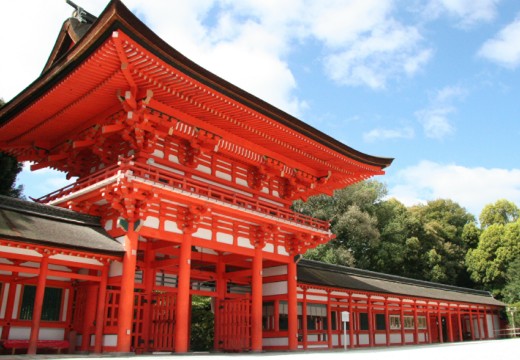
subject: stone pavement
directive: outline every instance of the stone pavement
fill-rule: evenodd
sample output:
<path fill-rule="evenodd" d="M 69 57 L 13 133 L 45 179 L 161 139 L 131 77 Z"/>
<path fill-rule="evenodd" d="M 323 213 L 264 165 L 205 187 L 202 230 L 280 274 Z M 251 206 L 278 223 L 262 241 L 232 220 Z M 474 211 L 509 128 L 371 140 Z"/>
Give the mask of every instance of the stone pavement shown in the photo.
<path fill-rule="evenodd" d="M 84 354 L 38 355 L 0 355 L 0 360 L 37 360 L 52 359 L 63 360 L 78 359 L 101 360 L 114 359 L 149 360 L 154 357 L 158 360 L 180 360 L 184 358 L 188 360 L 251 360 L 255 357 L 265 357 L 271 360 L 314 360 L 325 357 L 329 360 L 387 360 L 391 359 L 438 360 L 520 360 L 520 338 L 514 339 L 494 340 L 414 346 L 404 346 L 369 348 L 365 349 L 324 351 L 272 352 L 238 354 L 210 353 L 191 353 L 182 355 L 166 354 L 150 354 L 142 355 L 124 354 L 88 355 Z"/>

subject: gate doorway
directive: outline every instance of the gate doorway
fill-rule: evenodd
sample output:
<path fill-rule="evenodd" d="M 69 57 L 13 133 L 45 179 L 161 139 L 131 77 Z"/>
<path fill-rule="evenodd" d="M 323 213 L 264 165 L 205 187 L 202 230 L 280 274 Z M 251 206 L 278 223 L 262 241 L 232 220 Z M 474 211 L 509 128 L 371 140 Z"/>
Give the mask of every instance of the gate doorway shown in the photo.
<path fill-rule="evenodd" d="M 218 319 L 216 327 L 216 338 L 215 345 L 217 351 L 237 352 L 248 351 L 251 349 L 251 302 L 249 294 L 245 294 L 235 298 L 220 300 L 218 303 L 217 315 Z"/>
<path fill-rule="evenodd" d="M 193 295 L 191 303 L 191 315 L 190 346 L 190 351 L 208 351 L 213 350 L 215 329 L 215 320 L 214 309 L 212 309 L 212 297 L 200 296 Z"/>

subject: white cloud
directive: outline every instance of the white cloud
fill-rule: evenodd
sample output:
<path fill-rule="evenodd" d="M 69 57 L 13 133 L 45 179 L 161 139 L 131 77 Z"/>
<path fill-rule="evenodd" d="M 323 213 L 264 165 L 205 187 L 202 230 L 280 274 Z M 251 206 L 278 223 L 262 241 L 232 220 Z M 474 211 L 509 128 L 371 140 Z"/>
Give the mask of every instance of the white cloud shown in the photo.
<path fill-rule="evenodd" d="M 499 199 L 504 198 L 520 205 L 520 169 L 508 169 L 473 167 L 466 167 L 454 164 L 444 164 L 428 161 L 422 161 L 418 164 L 401 170 L 393 177 L 392 182 L 398 185 L 390 186 L 389 197 L 395 197 L 406 205 L 411 205 L 441 198 L 454 200 L 477 217 L 484 206 Z"/>
<path fill-rule="evenodd" d="M 478 55 L 502 66 L 510 68 L 517 68 L 520 64 L 520 15 L 511 23 L 505 27 L 492 39 L 486 41 L 478 51 Z"/>
<path fill-rule="evenodd" d="M 415 115 L 422 127 L 426 137 L 441 140 L 447 136 L 451 135 L 455 132 L 455 128 L 452 124 L 449 115 L 457 111 L 456 107 L 452 105 L 455 101 L 463 99 L 467 94 L 467 90 L 460 86 L 447 86 L 437 91 L 431 96 L 429 105 L 427 107 L 416 112 Z"/>
<path fill-rule="evenodd" d="M 401 129 L 389 129 L 377 128 L 363 134 L 364 141 L 368 142 L 372 142 L 376 141 L 380 139 L 384 140 L 389 139 L 410 139 L 414 137 L 414 132 L 413 128 L 409 127 L 405 127 Z"/>
<path fill-rule="evenodd" d="M 432 18 L 436 18 L 443 15 L 447 15 L 453 17 L 458 20 L 458 25 L 465 28 L 470 27 L 481 22 L 489 22 L 496 18 L 497 12 L 497 6 L 500 0 L 431 0 L 426 7 L 424 12 L 427 17 Z"/>
<path fill-rule="evenodd" d="M 436 108 L 430 108 L 418 111 L 415 114 L 421 124 L 422 124 L 425 135 L 430 138 L 437 139 L 442 139 L 447 136 L 452 134 L 455 132 L 455 128 L 452 126 L 448 117 L 449 114 L 456 110 L 452 107 L 438 107 Z"/>
<path fill-rule="evenodd" d="M 338 83 L 348 85 L 363 85 L 375 89 L 384 89 L 389 80 L 405 75 L 412 75 L 430 59 L 432 51 L 421 46 L 423 39 L 417 28 L 410 26 L 405 26 L 391 19 L 378 24 L 369 31 L 359 34 L 355 41 L 345 43 L 340 50 L 336 50 L 326 57 L 326 70 L 330 77 Z"/>

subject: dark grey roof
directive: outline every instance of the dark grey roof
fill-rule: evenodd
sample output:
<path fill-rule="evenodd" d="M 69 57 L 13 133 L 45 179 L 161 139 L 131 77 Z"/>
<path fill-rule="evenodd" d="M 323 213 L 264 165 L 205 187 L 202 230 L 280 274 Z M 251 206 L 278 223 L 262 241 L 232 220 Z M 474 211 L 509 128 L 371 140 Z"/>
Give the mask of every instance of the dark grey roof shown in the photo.
<path fill-rule="evenodd" d="M 66 209 L 3 196 L 0 196 L 0 237 L 23 242 L 27 242 L 50 246 L 70 248 L 85 251 L 105 253 L 120 253 L 124 252 L 122 245 L 108 235 L 101 225 L 98 217 L 83 214 Z"/>
<path fill-rule="evenodd" d="M 505 304 L 493 298 L 490 292 L 447 285 L 407 278 L 337 265 L 328 264 L 309 260 L 301 260 L 298 264 L 298 282 L 339 288 L 398 295 L 420 298 L 425 298 L 501 306 L 505 306 Z"/>

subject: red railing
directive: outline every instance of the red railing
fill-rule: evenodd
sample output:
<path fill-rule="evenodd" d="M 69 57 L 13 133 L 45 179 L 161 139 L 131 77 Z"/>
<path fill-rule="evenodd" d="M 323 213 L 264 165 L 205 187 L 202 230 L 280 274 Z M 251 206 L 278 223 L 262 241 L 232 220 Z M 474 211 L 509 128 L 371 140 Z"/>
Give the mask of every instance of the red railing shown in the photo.
<path fill-rule="evenodd" d="M 295 212 L 259 199 L 229 190 L 214 184 L 189 178 L 169 171 L 160 169 L 151 165 L 146 165 L 129 161 L 123 161 L 116 165 L 106 168 L 83 179 L 77 182 L 36 200 L 37 202 L 47 203 L 58 199 L 72 193 L 96 184 L 102 181 L 110 178 L 120 173 L 122 177 L 130 177 L 136 180 L 146 181 L 151 182 L 200 196 L 215 200 L 244 209 L 275 217 L 275 218 L 307 226 L 321 230 L 328 230 L 330 226 L 328 222 Z"/>

